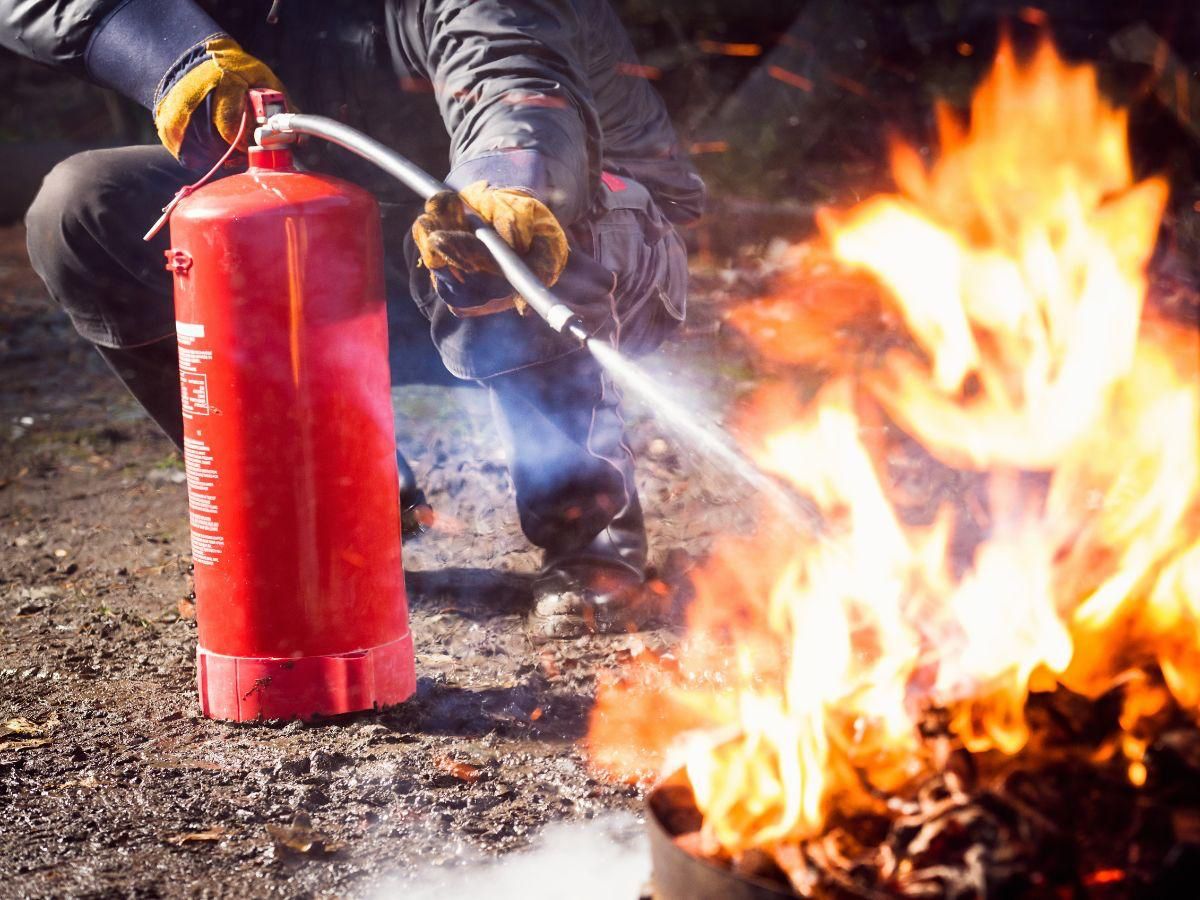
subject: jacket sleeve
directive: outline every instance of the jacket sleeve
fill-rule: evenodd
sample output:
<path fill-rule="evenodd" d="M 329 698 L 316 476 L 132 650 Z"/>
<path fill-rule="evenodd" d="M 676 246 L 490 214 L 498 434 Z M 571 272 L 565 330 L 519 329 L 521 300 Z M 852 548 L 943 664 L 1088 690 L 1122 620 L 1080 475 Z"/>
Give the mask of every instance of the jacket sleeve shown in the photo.
<path fill-rule="evenodd" d="M 451 140 L 451 172 L 446 182 L 458 189 L 483 178 L 493 186 L 525 189 L 547 204 L 565 226 L 587 212 L 600 175 L 600 129 L 580 52 L 582 23 L 569 0 L 425 0 L 415 37 L 422 45 L 414 55 L 425 68 Z"/>
<path fill-rule="evenodd" d="M 222 32 L 220 27 L 192 0 L 0 0 L 0 46 L 114 89 L 151 109 L 158 89 L 169 74 L 186 66 L 191 51 L 206 39 Z"/>
<path fill-rule="evenodd" d="M 0 0 L 0 45 L 21 55 L 52 66 L 63 68 L 78 75 L 86 75 L 84 56 L 91 36 L 97 25 L 121 4 L 124 0 Z"/>

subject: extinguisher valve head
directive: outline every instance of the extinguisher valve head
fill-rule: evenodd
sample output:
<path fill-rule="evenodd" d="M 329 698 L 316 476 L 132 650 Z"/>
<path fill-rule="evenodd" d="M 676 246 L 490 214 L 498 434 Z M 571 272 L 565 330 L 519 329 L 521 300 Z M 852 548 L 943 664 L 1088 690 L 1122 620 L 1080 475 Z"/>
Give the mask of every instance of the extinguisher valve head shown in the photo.
<path fill-rule="evenodd" d="M 296 141 L 297 135 L 293 132 L 282 131 L 270 126 L 263 126 L 255 130 L 255 145 L 260 148 L 269 150 L 282 149 L 293 145 Z"/>
<path fill-rule="evenodd" d="M 266 149 L 281 149 L 295 144 L 299 136 L 290 126 L 292 115 L 288 113 L 276 113 L 256 129 L 254 137 L 257 146 Z"/>

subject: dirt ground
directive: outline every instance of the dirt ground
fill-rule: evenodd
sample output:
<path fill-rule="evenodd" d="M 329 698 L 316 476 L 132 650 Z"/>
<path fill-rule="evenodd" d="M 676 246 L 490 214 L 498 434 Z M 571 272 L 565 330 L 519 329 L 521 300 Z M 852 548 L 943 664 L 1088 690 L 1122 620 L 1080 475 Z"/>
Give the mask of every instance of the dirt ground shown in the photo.
<path fill-rule="evenodd" d="M 596 672 L 644 646 L 669 643 L 674 631 L 535 645 L 523 630 L 528 575 L 539 562 L 517 527 L 510 486 L 482 393 L 470 387 L 396 387 L 399 436 L 444 524 L 404 549 L 420 686 L 414 699 L 393 711 L 313 725 L 229 725 L 201 718 L 194 686 L 195 629 L 183 472 L 174 451 L 49 302 L 26 262 L 21 229 L 0 230 L 0 792 L 0 897 L 360 896 L 417 867 L 520 848 L 548 821 L 589 819 L 605 810 L 639 808 L 639 792 L 590 778 L 581 747 Z M 636 409 L 633 434 L 659 575 L 676 585 L 716 531 L 745 525 L 743 510 Z M 687 387 L 727 398 L 739 383 L 736 368 L 710 365 L 719 329 L 699 322 L 655 363 L 664 376 L 677 382 L 676 367 L 704 371 L 707 382 Z"/>

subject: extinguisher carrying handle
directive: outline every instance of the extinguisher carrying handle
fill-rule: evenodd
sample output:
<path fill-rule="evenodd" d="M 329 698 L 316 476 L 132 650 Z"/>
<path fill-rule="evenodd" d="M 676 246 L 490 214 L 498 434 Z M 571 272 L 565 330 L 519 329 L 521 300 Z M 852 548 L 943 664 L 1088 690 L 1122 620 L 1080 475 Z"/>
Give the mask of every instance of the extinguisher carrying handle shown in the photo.
<path fill-rule="evenodd" d="M 294 141 L 294 135 L 303 134 L 322 138 L 374 163 L 425 199 L 450 188 L 396 152 L 365 134 L 327 117 L 295 113 L 278 113 L 270 116 L 256 132 L 258 145 L 269 148 Z M 583 343 L 588 341 L 590 334 L 580 317 L 550 291 L 496 231 L 476 216 L 473 222 L 475 236 L 484 244 L 495 259 L 504 277 L 538 315 L 558 333 L 568 334 Z"/>

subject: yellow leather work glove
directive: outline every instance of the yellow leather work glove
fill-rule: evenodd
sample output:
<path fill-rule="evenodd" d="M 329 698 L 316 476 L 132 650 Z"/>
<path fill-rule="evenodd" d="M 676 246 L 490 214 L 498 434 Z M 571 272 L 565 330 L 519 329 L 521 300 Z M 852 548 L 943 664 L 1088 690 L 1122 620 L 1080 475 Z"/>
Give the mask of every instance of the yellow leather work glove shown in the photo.
<path fill-rule="evenodd" d="M 538 278 L 549 287 L 554 285 L 566 264 L 569 251 L 566 235 L 552 212 L 538 199 L 516 189 L 492 188 L 483 180 L 468 186 L 458 193 L 443 191 L 426 201 L 425 212 L 414 223 L 412 233 L 423 263 L 430 271 L 436 285 L 448 273 L 460 284 L 469 284 L 472 275 L 494 275 L 500 271 L 489 251 L 473 234 L 463 201 L 495 229 L 505 242 L 513 247 Z M 495 294 L 494 279 L 476 279 L 482 292 Z M 524 300 L 513 297 L 518 310 L 524 312 Z"/>
<path fill-rule="evenodd" d="M 204 47 L 207 57 L 184 74 L 159 101 L 154 110 L 154 120 L 161 142 L 178 159 L 193 115 L 211 92 L 211 125 L 227 145 L 235 141 L 247 103 L 247 92 L 254 87 L 284 91 L 283 85 L 267 65 L 244 51 L 237 42 L 227 36 L 218 36 L 205 42 Z M 249 121 L 239 149 L 246 150 L 253 132 L 253 122 Z"/>

